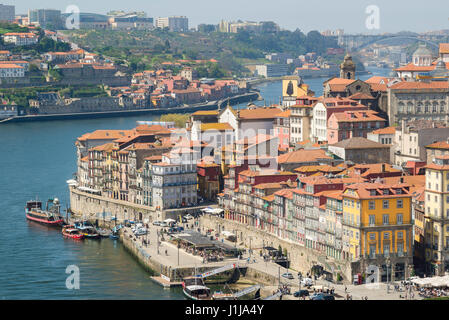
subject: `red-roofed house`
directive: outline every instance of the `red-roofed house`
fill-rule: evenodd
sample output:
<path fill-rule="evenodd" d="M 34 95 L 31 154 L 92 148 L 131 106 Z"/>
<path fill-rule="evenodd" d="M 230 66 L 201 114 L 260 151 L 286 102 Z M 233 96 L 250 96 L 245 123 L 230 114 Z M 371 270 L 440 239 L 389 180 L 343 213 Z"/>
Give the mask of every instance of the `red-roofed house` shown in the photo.
<path fill-rule="evenodd" d="M 369 131 L 370 131 L 374 128 L 385 128 L 386 120 L 378 116 L 378 113 L 371 110 L 365 110 L 363 111 L 349 111 L 333 113 L 328 120 L 327 137 L 327 141 L 329 144 L 333 144 L 343 140 L 355 137 L 362 137 L 366 138 Z"/>

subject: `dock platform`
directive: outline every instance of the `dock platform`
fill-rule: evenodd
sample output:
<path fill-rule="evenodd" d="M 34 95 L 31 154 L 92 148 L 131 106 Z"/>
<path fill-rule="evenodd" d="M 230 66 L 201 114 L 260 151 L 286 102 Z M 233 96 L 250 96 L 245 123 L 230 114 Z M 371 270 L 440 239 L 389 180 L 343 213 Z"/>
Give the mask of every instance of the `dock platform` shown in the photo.
<path fill-rule="evenodd" d="M 182 286 L 182 282 L 171 282 L 159 276 L 153 276 L 152 275 L 151 280 L 164 287 L 165 288 L 179 287 Z"/>

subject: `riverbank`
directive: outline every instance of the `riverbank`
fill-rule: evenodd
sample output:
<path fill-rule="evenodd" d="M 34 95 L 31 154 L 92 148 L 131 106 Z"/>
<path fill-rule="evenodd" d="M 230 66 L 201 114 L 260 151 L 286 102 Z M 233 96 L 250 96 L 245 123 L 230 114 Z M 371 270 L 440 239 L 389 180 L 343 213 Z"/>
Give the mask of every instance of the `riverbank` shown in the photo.
<path fill-rule="evenodd" d="M 0 124 L 5 123 L 28 122 L 43 121 L 66 120 L 73 120 L 120 117 L 129 117 L 143 115 L 160 115 L 172 113 L 191 113 L 203 110 L 215 110 L 228 104 L 233 105 L 254 101 L 260 99 L 260 93 L 252 91 L 247 93 L 227 98 L 217 101 L 212 101 L 205 104 L 190 105 L 186 106 L 167 108 L 152 108 L 129 110 L 105 111 L 76 113 L 54 114 L 31 115 L 17 116 L 1 120 L 0 119 Z"/>

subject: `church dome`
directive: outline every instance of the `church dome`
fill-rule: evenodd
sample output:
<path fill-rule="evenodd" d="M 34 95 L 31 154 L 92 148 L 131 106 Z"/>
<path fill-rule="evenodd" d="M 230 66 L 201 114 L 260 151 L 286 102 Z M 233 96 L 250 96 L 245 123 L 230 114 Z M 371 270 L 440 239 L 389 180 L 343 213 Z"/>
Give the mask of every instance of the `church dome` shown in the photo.
<path fill-rule="evenodd" d="M 432 52 L 424 45 L 420 45 L 418 49 L 413 53 L 413 56 L 432 56 Z"/>

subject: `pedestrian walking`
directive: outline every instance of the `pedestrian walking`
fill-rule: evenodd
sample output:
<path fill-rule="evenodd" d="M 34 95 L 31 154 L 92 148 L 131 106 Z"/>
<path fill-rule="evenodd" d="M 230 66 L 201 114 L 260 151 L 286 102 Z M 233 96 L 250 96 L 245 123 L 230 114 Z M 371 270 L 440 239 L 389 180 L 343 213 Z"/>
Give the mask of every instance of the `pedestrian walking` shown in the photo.
<path fill-rule="evenodd" d="M 346 284 L 344 288 L 345 292 L 346 293 L 347 293 L 347 289 Z"/>

